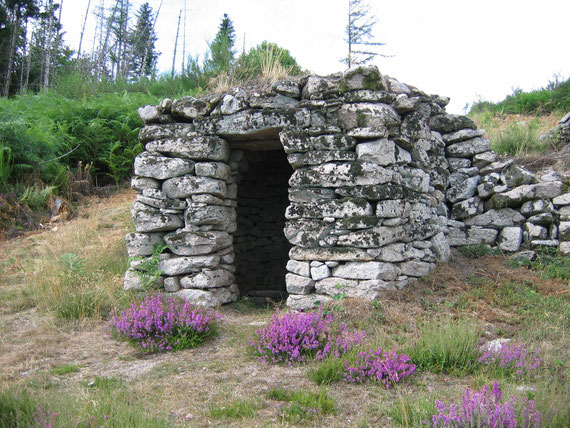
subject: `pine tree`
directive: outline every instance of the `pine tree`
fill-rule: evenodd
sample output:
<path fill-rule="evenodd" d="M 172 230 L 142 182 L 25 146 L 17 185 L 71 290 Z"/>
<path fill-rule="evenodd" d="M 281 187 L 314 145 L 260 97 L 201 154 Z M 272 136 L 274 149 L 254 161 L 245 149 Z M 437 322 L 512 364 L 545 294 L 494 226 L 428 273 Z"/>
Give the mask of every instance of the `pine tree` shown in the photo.
<path fill-rule="evenodd" d="M 129 61 L 129 78 L 137 78 L 150 77 L 154 75 L 156 71 L 156 65 L 159 54 L 155 51 L 155 43 L 157 39 L 154 29 L 154 23 L 152 9 L 148 3 L 143 3 L 140 7 L 136 15 L 137 20 L 135 26 L 130 32 L 128 37 Z"/>
<path fill-rule="evenodd" d="M 234 60 L 235 53 L 234 46 L 236 39 L 234 27 L 232 22 L 227 14 L 224 15 L 218 31 L 214 39 L 210 45 L 211 58 L 206 62 L 205 67 L 208 70 L 218 74 L 223 71 L 229 71 L 230 68 Z"/>
<path fill-rule="evenodd" d="M 371 60 L 376 56 L 387 56 L 377 52 L 377 47 L 385 45 L 385 43 L 373 42 L 374 38 L 372 32 L 377 20 L 375 16 L 370 13 L 370 6 L 361 0 L 349 0 L 348 21 L 346 28 L 346 36 L 345 40 L 348 46 L 348 55 L 340 61 L 346 64 L 349 68 L 355 65 L 365 64 Z"/>

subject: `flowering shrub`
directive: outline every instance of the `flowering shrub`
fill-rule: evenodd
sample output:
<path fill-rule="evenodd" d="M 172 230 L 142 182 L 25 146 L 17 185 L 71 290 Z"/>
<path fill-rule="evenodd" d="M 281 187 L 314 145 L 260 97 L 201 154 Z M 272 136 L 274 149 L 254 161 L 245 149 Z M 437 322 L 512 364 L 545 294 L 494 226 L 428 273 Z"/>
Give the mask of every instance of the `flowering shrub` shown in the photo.
<path fill-rule="evenodd" d="M 518 345 L 506 343 L 502 343 L 498 348 L 493 348 L 485 350 L 478 360 L 480 362 L 488 366 L 487 370 L 493 371 L 498 374 L 520 378 L 527 376 L 532 376 L 538 367 L 544 363 L 543 359 L 539 358 L 536 354 L 532 354 L 528 352 L 524 345 Z"/>
<path fill-rule="evenodd" d="M 472 391 L 467 389 L 463 396 L 460 408 L 453 404 L 447 405 L 435 399 L 438 414 L 432 416 L 432 423 L 434 427 L 469 427 L 512 428 L 517 427 L 517 417 L 513 396 L 508 401 L 500 402 L 502 394 L 496 380 L 491 390 L 486 386 L 480 391 Z M 541 427 L 541 413 L 535 409 L 534 401 L 526 400 L 520 418 L 524 427 Z"/>
<path fill-rule="evenodd" d="M 110 323 L 110 328 L 113 334 L 119 338 L 127 340 L 139 346 L 149 352 L 183 349 L 199 345 L 208 337 L 215 333 L 215 321 L 221 319 L 221 315 L 204 309 L 192 308 L 188 302 L 177 298 L 164 297 L 158 293 L 147 297 L 139 304 L 132 303 L 130 308 L 123 310 L 119 315 L 114 314 Z"/>
<path fill-rule="evenodd" d="M 321 310 L 316 312 L 300 313 L 289 312 L 282 315 L 278 309 L 266 327 L 256 331 L 258 339 L 249 343 L 255 357 L 260 360 L 266 362 L 290 364 L 315 359 L 320 360 L 330 355 L 340 357 L 363 339 L 365 332 L 348 332 L 344 323 L 333 325 L 333 314 L 324 315 Z"/>
<path fill-rule="evenodd" d="M 391 352 L 385 352 L 379 347 L 376 351 L 370 350 L 359 352 L 355 361 L 351 362 L 350 360 L 345 362 L 345 370 L 344 379 L 350 382 L 361 383 L 369 379 L 382 382 L 386 388 L 400 381 L 404 378 L 414 373 L 416 369 L 416 365 L 410 363 L 411 359 L 404 354 L 397 354 L 395 349 Z"/>

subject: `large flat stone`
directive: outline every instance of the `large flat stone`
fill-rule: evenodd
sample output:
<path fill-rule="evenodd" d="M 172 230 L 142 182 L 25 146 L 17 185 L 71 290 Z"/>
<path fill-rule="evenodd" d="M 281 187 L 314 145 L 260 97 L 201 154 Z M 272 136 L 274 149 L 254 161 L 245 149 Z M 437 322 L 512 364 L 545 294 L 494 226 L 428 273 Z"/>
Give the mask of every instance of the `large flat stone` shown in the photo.
<path fill-rule="evenodd" d="M 222 198 L 226 197 L 227 191 L 226 182 L 224 181 L 208 177 L 196 176 L 185 176 L 183 177 L 177 177 L 166 180 L 163 184 L 162 189 L 168 197 L 173 198 L 183 199 L 195 194 L 210 194 Z"/>
<path fill-rule="evenodd" d="M 211 254 L 219 250 L 230 247 L 233 241 L 232 237 L 229 233 L 222 231 L 194 232 L 181 231 L 165 235 L 164 240 L 174 254 L 188 256 Z"/>
<path fill-rule="evenodd" d="M 393 174 L 390 170 L 382 167 L 376 164 L 365 162 L 351 162 L 349 163 L 327 163 L 300 169 L 294 172 L 289 181 L 290 187 L 333 187 L 368 185 L 376 185 L 390 182 Z"/>
<path fill-rule="evenodd" d="M 134 171 L 135 175 L 162 180 L 187 174 L 193 173 L 194 169 L 194 162 L 188 159 L 171 158 L 157 155 L 147 152 L 143 152 L 135 157 L 134 164 Z"/>
<path fill-rule="evenodd" d="M 198 272 L 203 268 L 212 268 L 217 266 L 220 261 L 220 257 L 215 255 L 209 255 L 205 256 L 174 257 L 159 261 L 158 269 L 165 275 L 173 276 L 180 275 L 192 272 Z"/>
<path fill-rule="evenodd" d="M 206 289 L 230 286 L 234 280 L 234 274 L 224 269 L 215 269 L 213 270 L 204 270 L 194 275 L 188 276 L 184 276 L 180 278 L 180 286 L 184 288 L 195 288 Z"/>
<path fill-rule="evenodd" d="M 372 262 L 348 262 L 333 268 L 332 273 L 333 277 L 352 279 L 363 279 L 365 280 L 372 279 L 395 280 L 400 274 L 400 270 L 394 264 L 370 261 Z"/>

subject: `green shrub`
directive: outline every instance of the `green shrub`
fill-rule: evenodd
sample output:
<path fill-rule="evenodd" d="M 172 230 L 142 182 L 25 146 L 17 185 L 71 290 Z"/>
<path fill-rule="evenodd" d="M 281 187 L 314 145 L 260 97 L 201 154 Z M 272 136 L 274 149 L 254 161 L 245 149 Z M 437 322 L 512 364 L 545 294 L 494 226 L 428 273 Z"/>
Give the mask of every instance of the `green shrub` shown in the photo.
<path fill-rule="evenodd" d="M 335 356 L 331 357 L 330 356 L 323 360 L 315 367 L 308 369 L 308 378 L 320 385 L 328 384 L 342 380 L 345 367 L 345 358 L 340 359 Z"/>
<path fill-rule="evenodd" d="M 484 244 L 480 244 L 478 245 L 471 245 L 459 247 L 459 251 L 465 256 L 469 258 L 478 258 L 492 254 L 492 250 L 488 245 Z"/>

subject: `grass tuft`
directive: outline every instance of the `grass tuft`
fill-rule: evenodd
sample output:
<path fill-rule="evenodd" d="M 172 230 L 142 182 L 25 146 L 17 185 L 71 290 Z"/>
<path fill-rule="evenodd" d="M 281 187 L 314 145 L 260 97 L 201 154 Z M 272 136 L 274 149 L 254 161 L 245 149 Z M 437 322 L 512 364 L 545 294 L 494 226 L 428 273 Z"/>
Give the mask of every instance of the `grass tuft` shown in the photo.
<path fill-rule="evenodd" d="M 480 327 L 474 322 L 466 319 L 460 319 L 455 321 L 449 320 L 442 323 L 432 322 L 425 324 L 421 329 L 420 338 L 411 346 L 405 352 L 419 368 L 437 373 L 444 373 L 462 375 L 472 373 L 477 366 L 477 359 L 480 354 L 478 347 L 482 332 Z"/>
<path fill-rule="evenodd" d="M 255 417 L 256 412 L 262 407 L 256 402 L 245 399 L 236 399 L 228 404 L 222 405 L 213 404 L 208 407 L 208 413 L 210 417 L 215 418 L 238 419 Z"/>

